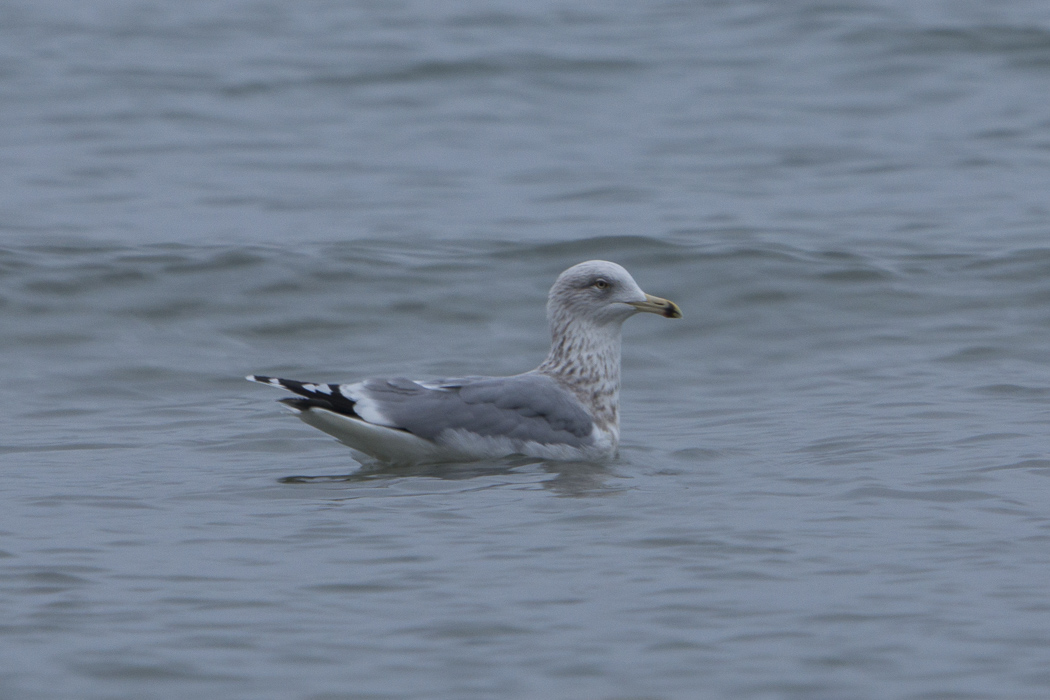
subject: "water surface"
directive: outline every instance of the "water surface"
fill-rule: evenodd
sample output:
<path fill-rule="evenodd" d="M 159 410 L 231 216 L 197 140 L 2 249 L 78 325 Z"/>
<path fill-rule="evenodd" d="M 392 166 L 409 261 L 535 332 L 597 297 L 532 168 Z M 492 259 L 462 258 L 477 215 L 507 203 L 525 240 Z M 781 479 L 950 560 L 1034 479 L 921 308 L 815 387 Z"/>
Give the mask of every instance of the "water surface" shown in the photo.
<path fill-rule="evenodd" d="M 1046 432 L 1050 414 L 1050 117 L 1050 11 L 1040 2 L 922 4 L 869 0 L 835 3 L 473 3 L 273 4 L 116 2 L 7 4 L 0 13 L 0 346 L 6 370 L 1 390 L 0 696 L 18 698 L 740 698 L 745 699 L 1044 698 L 1050 688 L 1050 518 Z M 625 325 L 621 456 L 606 465 L 516 460 L 363 471 L 345 448 L 279 409 L 276 392 L 243 381 L 250 371 L 327 382 L 383 375 L 512 374 L 532 368 L 546 355 L 545 293 L 560 270 L 591 257 L 623 263 L 647 291 L 679 302 L 684 320 L 637 317 Z"/>

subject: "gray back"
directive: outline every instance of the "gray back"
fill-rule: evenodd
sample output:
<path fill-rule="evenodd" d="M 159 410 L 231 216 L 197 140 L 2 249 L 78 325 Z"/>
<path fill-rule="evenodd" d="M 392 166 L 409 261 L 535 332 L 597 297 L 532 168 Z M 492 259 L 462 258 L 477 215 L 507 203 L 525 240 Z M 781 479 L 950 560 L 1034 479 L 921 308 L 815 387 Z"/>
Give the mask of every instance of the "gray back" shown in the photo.
<path fill-rule="evenodd" d="M 435 384 L 438 388 L 430 389 L 403 378 L 369 380 L 364 384 L 369 397 L 376 401 L 378 409 L 397 426 L 426 439 L 434 439 L 445 430 L 461 429 L 483 436 L 498 436 L 546 444 L 564 444 L 579 446 L 591 443 L 592 418 L 574 395 L 547 375 L 534 373 L 508 377 L 482 377 L 448 380 Z"/>

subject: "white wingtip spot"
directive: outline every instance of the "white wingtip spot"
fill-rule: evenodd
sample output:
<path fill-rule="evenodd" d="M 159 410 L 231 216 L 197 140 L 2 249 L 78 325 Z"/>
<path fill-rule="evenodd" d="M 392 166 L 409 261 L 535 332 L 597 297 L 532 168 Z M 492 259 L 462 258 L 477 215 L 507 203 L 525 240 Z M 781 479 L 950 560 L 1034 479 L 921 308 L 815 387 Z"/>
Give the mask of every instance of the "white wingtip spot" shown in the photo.
<path fill-rule="evenodd" d="M 279 379 L 266 377 L 259 375 L 247 375 L 245 378 L 250 381 L 262 384 L 266 384 L 283 388 L 283 386 Z"/>

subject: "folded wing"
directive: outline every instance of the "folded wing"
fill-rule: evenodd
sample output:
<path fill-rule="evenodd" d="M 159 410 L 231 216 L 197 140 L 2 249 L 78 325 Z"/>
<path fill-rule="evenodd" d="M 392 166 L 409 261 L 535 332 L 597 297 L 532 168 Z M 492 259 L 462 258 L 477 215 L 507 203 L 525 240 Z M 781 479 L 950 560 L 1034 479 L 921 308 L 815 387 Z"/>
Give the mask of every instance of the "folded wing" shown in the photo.
<path fill-rule="evenodd" d="M 507 439 L 517 442 L 582 447 L 592 443 L 593 422 L 590 415 L 574 395 L 545 374 L 528 373 L 511 377 L 476 377 L 436 382 L 420 382 L 402 378 L 374 379 L 354 384 L 320 384 L 253 375 L 250 380 L 287 389 L 303 397 L 284 399 L 284 403 L 301 412 L 319 409 L 377 426 L 404 431 L 425 440 L 441 443 L 452 435 Z"/>
<path fill-rule="evenodd" d="M 545 375 L 531 373 L 512 377 L 465 379 L 426 384 L 405 379 L 370 380 L 356 386 L 352 392 L 358 399 L 358 405 L 374 409 L 381 424 L 401 428 L 426 439 L 440 441 L 445 431 L 459 431 L 484 437 L 497 437 L 536 443 L 581 446 L 590 443 L 593 426 L 591 416 L 573 394 Z M 362 410 L 362 416 L 372 411 Z"/>

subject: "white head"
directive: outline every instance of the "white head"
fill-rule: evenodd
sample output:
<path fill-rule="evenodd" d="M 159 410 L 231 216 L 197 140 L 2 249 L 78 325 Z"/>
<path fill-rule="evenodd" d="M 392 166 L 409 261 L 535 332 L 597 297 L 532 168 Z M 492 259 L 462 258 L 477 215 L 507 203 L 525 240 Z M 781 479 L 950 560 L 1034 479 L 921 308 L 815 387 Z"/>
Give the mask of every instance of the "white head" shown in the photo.
<path fill-rule="evenodd" d="M 670 318 L 681 318 L 681 311 L 673 302 L 646 294 L 622 266 L 608 261 L 592 260 L 575 265 L 562 273 L 550 290 L 547 308 L 552 325 L 557 327 L 567 323 L 588 323 L 598 326 L 621 323 L 637 312 L 651 312 Z"/>

